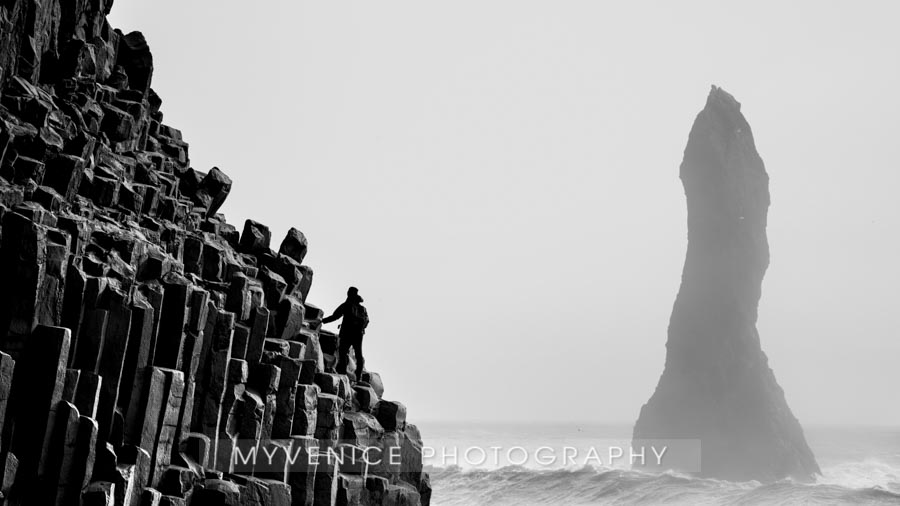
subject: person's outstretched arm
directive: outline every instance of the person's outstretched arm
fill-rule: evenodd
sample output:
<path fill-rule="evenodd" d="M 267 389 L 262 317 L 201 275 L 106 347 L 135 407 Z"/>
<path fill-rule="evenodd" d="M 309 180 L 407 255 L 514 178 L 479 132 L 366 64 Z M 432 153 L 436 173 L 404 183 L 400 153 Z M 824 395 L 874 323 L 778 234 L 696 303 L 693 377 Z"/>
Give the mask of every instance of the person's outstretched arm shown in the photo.
<path fill-rule="evenodd" d="M 331 322 L 335 321 L 343 316 L 345 308 L 345 303 L 341 303 L 331 316 L 326 317 L 322 321 L 323 324 L 331 323 Z"/>

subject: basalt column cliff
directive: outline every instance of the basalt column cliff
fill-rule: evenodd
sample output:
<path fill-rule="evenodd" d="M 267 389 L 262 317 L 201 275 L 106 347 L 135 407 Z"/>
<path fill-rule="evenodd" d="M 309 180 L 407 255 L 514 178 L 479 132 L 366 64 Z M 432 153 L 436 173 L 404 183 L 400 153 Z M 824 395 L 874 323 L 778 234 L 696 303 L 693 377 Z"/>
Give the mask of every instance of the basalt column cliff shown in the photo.
<path fill-rule="evenodd" d="M 200 506 L 237 505 L 428 505 L 430 493 L 428 474 L 422 473 L 421 438 L 402 404 L 385 399 L 380 375 L 369 370 L 358 383 L 334 371 L 337 336 L 321 328 L 322 311 L 307 301 L 314 273 L 304 262 L 308 246 L 305 236 L 293 228 L 274 252 L 268 227 L 248 219 L 240 232 L 217 213 L 232 188 L 232 181 L 216 167 L 206 173 L 192 169 L 182 132 L 164 123 L 160 99 L 152 89 L 153 59 L 143 34 L 114 31 L 106 19 L 113 0 L 8 0 L 0 3 L 0 347 L 0 505 Z M 370 467 L 360 456 L 367 447 Z"/>
<path fill-rule="evenodd" d="M 756 326 L 762 281 L 770 259 L 766 231 L 769 201 L 768 176 L 754 143 L 750 127 L 740 111 L 740 104 L 724 90 L 714 87 L 693 126 L 680 170 L 688 207 L 688 246 L 681 284 L 669 325 L 665 368 L 654 394 L 642 409 L 634 430 L 634 440 L 668 438 L 701 440 L 701 475 L 728 479 L 769 481 L 789 476 L 806 480 L 820 471 L 799 425 L 792 413 L 763 353 Z M 679 466 L 677 454 L 667 463 Z"/>

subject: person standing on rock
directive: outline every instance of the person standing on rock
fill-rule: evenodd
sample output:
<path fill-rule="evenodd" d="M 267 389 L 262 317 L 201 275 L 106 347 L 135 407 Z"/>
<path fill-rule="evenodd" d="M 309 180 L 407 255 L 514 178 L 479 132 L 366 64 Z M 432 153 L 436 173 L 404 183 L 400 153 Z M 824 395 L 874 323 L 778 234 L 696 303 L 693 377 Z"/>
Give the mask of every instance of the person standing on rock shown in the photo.
<path fill-rule="evenodd" d="M 369 321 L 366 309 L 362 305 L 363 299 L 359 296 L 357 287 L 349 287 L 347 294 L 347 299 L 336 309 L 332 315 L 323 319 L 323 324 L 331 323 L 339 318 L 343 318 L 339 334 L 339 357 L 336 369 L 339 374 L 346 374 L 347 367 L 349 362 L 349 349 L 353 348 L 356 359 L 356 377 L 361 381 L 365 361 L 362 352 L 362 340 Z"/>

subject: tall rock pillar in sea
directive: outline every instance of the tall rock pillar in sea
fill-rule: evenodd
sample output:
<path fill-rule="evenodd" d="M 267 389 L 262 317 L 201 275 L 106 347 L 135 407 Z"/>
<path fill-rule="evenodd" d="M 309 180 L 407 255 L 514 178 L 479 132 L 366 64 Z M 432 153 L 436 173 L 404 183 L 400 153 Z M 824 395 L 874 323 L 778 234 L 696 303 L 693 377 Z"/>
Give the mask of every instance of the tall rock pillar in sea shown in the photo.
<path fill-rule="evenodd" d="M 680 170 L 688 207 L 688 248 L 680 287 L 669 325 L 665 368 L 653 395 L 643 407 L 633 432 L 634 441 L 652 439 L 700 439 L 700 475 L 725 479 L 770 481 L 786 477 L 808 479 L 820 471 L 799 423 L 791 411 L 762 350 L 756 325 L 762 281 L 770 259 L 766 230 L 769 203 L 768 177 L 762 160 L 757 152 L 749 124 L 741 113 L 739 103 L 726 91 L 713 86 L 704 109 L 698 115 L 691 131 Z M 672 455 L 670 460 L 661 462 L 679 467 L 679 455 Z"/>

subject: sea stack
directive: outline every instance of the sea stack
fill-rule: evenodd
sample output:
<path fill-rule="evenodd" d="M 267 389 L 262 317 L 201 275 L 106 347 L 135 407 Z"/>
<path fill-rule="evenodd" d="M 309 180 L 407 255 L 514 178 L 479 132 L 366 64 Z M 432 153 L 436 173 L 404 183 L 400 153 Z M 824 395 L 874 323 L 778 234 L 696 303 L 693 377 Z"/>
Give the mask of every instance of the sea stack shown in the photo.
<path fill-rule="evenodd" d="M 791 411 L 762 350 L 756 326 L 762 281 L 770 259 L 766 230 L 769 203 L 768 175 L 757 151 L 751 130 L 734 97 L 713 85 L 706 104 L 694 122 L 680 169 L 688 206 L 688 246 L 681 284 L 669 325 L 665 367 L 654 394 L 642 409 L 632 434 L 635 441 L 653 439 L 701 440 L 699 475 L 737 481 L 756 480 L 768 482 L 788 477 L 807 481 L 820 471 L 798 421 Z M 662 464 L 680 467 L 678 454 Z"/>

